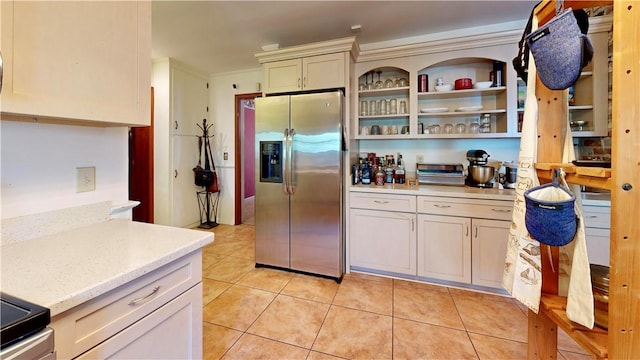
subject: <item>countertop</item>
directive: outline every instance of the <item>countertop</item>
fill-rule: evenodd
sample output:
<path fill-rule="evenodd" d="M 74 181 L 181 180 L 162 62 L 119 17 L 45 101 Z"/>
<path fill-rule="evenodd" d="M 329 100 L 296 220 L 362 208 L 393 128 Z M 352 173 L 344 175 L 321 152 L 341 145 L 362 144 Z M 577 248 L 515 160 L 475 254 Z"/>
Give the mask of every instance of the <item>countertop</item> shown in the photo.
<path fill-rule="evenodd" d="M 515 190 L 511 189 L 485 188 L 479 188 L 467 186 L 418 185 L 411 186 L 404 184 L 386 184 L 383 186 L 358 184 L 360 185 L 351 185 L 349 189 L 352 192 L 384 193 L 391 194 L 420 195 L 482 199 L 508 201 L 513 201 L 515 197 Z M 583 205 L 610 207 L 610 193 L 581 193 L 581 200 Z"/>
<path fill-rule="evenodd" d="M 0 247 L 1 290 L 10 294 L 50 309 L 52 317 L 107 292 L 194 251 L 212 242 L 215 235 L 211 232 L 185 229 L 131 221 L 126 219 L 114 219 L 55 234 L 10 244 Z"/>
<path fill-rule="evenodd" d="M 511 189 L 485 188 L 479 188 L 467 186 L 461 186 L 417 185 L 410 186 L 405 184 L 385 184 L 384 186 L 370 185 L 359 185 L 350 185 L 350 192 L 357 192 L 387 193 L 392 194 L 421 195 L 466 198 L 513 201 L 515 197 L 515 190 Z"/>

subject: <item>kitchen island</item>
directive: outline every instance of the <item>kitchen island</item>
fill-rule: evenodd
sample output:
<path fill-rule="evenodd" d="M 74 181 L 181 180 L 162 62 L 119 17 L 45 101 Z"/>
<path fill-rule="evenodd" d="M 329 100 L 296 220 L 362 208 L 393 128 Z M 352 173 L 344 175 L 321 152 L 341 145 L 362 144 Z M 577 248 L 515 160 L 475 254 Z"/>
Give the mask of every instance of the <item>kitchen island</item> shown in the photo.
<path fill-rule="evenodd" d="M 213 233 L 134 222 L 124 219 L 114 219 L 46 236 L 1 246 L 2 291 L 49 308 L 52 316 L 51 326 L 55 330 L 56 348 L 59 358 L 123 356 L 145 356 L 159 352 L 165 358 L 201 355 L 202 321 L 201 248 L 213 241 Z M 176 330 L 187 330 L 185 336 L 176 336 Z M 150 345 L 159 339 L 170 339 L 158 342 L 155 350 Z M 149 342 L 147 334 L 152 334 L 156 340 Z M 170 344 L 167 349 L 163 343 Z"/>

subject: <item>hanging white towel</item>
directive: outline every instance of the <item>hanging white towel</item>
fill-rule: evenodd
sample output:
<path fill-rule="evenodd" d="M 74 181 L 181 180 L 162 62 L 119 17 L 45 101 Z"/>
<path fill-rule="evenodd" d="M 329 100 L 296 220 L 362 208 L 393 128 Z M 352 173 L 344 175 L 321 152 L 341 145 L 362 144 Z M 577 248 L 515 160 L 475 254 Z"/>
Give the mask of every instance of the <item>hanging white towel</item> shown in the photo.
<path fill-rule="evenodd" d="M 502 284 L 505 289 L 515 298 L 537 314 L 539 308 L 542 279 L 540 248 L 539 242 L 530 237 L 525 225 L 525 213 L 526 209 L 524 195 L 526 190 L 539 185 L 539 181 L 534 166 L 537 154 L 537 130 L 538 108 L 535 92 L 536 74 L 534 59 L 530 55 L 528 67 L 527 89 L 518 162 L 518 173 L 512 219 L 508 241 L 508 245 Z M 532 29 L 537 28 L 537 22 L 534 16 Z"/>
<path fill-rule="evenodd" d="M 586 246 L 586 239 L 584 227 L 584 217 L 582 211 L 582 205 L 580 193 L 580 187 L 572 184 L 571 189 L 576 197 L 575 209 L 578 220 L 578 227 L 573 241 L 566 246 L 560 247 L 560 252 L 559 295 L 567 295 L 567 317 L 571 320 L 589 328 L 593 328 L 594 322 L 594 304 L 589 261 Z M 575 152 L 573 146 L 572 133 L 568 130 L 565 135 L 562 163 L 569 163 L 575 159 Z M 569 125 L 567 120 L 567 129 L 570 129 Z"/>

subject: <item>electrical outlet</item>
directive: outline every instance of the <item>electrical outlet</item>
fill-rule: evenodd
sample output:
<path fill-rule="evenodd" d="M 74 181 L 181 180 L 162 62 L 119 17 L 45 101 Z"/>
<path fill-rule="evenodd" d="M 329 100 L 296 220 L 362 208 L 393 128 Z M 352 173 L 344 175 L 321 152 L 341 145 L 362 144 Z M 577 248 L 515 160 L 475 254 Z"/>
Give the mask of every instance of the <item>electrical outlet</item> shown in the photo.
<path fill-rule="evenodd" d="M 419 163 L 423 163 L 424 161 L 424 156 L 422 155 L 417 155 L 416 158 L 416 162 Z"/>
<path fill-rule="evenodd" d="M 224 152 L 223 154 L 223 158 L 224 160 L 228 160 L 228 152 Z"/>
<path fill-rule="evenodd" d="M 95 167 L 77 167 L 77 188 L 76 192 L 80 193 L 81 192 L 95 191 L 96 187 L 95 180 Z"/>

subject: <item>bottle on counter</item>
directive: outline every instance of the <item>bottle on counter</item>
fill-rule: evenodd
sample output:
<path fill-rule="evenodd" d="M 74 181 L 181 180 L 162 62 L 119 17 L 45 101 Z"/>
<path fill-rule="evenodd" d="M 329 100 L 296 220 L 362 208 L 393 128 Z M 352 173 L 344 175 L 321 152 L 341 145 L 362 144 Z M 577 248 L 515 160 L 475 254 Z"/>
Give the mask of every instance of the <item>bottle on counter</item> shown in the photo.
<path fill-rule="evenodd" d="M 398 184 L 404 184 L 405 182 L 405 175 L 404 162 L 400 153 L 398 156 L 398 160 L 395 172 L 395 182 Z"/>
<path fill-rule="evenodd" d="M 362 171 L 362 176 L 361 181 L 363 185 L 367 185 L 371 184 L 371 169 L 368 162 L 364 162 L 364 165 Z"/>
<path fill-rule="evenodd" d="M 385 168 L 385 182 L 388 183 L 393 183 L 394 178 L 393 159 L 389 158 L 387 161 L 387 164 Z"/>
<path fill-rule="evenodd" d="M 352 168 L 352 185 L 357 185 L 360 181 L 359 175 L 360 169 L 358 165 L 353 165 Z"/>
<path fill-rule="evenodd" d="M 385 172 L 383 171 L 383 167 L 381 164 L 380 167 L 379 165 L 375 174 L 375 184 L 379 186 L 383 186 L 385 183 Z"/>

